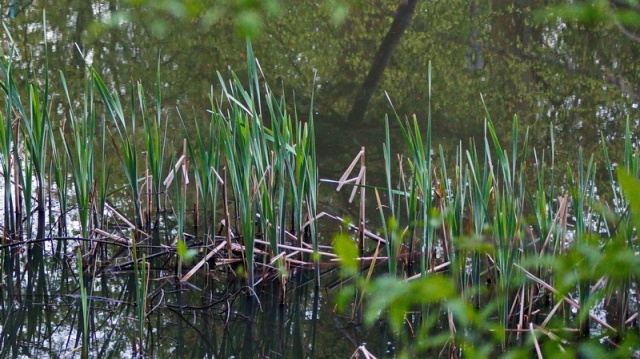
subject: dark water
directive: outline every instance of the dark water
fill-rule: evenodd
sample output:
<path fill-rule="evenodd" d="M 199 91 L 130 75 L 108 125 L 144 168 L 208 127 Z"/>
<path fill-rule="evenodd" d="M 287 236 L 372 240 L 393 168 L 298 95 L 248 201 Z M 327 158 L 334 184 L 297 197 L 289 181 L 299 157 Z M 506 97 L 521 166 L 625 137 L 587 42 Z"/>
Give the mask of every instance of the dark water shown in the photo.
<path fill-rule="evenodd" d="M 508 140 L 513 116 L 520 117 L 522 127 L 529 126 L 532 137 L 542 151 L 548 143 L 549 125 L 555 126 L 560 157 L 580 146 L 588 153 L 598 152 L 601 132 L 611 140 L 619 138 L 626 118 L 637 119 L 638 80 L 637 45 L 615 29 L 595 29 L 561 21 L 534 27 L 533 11 L 542 7 L 541 1 L 502 1 L 488 3 L 475 1 L 419 3 L 410 27 L 395 49 L 363 120 L 347 119 L 356 94 L 370 69 L 373 55 L 389 27 L 397 4 L 378 1 L 353 6 L 343 25 L 333 26 L 328 12 L 310 2 L 283 3 L 280 17 L 268 18 L 260 35 L 253 40 L 254 50 L 272 87 L 281 88 L 289 100 L 305 108 L 313 88 L 320 156 L 331 174 L 351 159 L 363 144 L 374 153 L 379 153 L 384 132 L 381 125 L 385 115 L 393 112 L 383 92 L 389 94 L 401 118 L 415 114 L 425 123 L 428 106 L 427 66 L 430 61 L 433 67 L 432 104 L 434 139 L 448 150 L 483 133 L 485 111 L 481 97 L 503 137 Z M 176 105 L 189 117 L 201 116 L 209 106 L 209 93 L 218 89 L 217 70 L 226 75 L 229 68 L 242 75 L 245 70 L 245 43 L 235 35 L 233 23 L 223 20 L 211 27 L 142 10 L 131 15 L 133 19 L 119 27 L 96 30 L 95 21 L 110 17 L 111 12 L 125 7 L 119 2 L 69 1 L 64 9 L 45 1 L 24 8 L 26 12 L 6 22 L 25 62 L 36 75 L 44 72 L 42 12 L 46 8 L 49 50 L 48 62 L 55 82 L 57 70 L 64 70 L 71 91 L 80 91 L 84 67 L 81 51 L 106 80 L 126 90 L 131 82 L 139 81 L 151 91 L 159 59 L 162 75 L 164 103 L 170 114 Z M 160 20 L 165 25 L 162 37 L 152 35 Z"/>
<path fill-rule="evenodd" d="M 283 1 L 281 16 L 268 18 L 260 35 L 253 39 L 253 47 L 268 81 L 306 114 L 313 90 L 320 177 L 336 179 L 363 145 L 367 148 L 370 177 L 374 182 L 382 167 L 383 117 L 393 111 L 384 93 L 388 93 L 400 118 L 416 114 L 422 123 L 426 123 L 429 101 L 427 70 L 430 61 L 433 69 L 431 105 L 434 139 L 453 158 L 457 144 L 483 136 L 485 113 L 481 95 L 502 139 L 509 140 L 513 116 L 517 115 L 539 151 L 549 151 L 549 127 L 555 128 L 558 163 L 574 161 L 577 147 L 600 156 L 602 135 L 608 141 L 611 158 L 620 158 L 624 120 L 629 119 L 637 133 L 640 66 L 637 60 L 640 47 L 615 29 L 591 28 L 559 21 L 537 26 L 532 13 L 543 5 L 543 1 L 454 1 L 419 2 L 408 30 L 395 49 L 362 118 L 349 118 L 357 94 L 371 68 L 373 56 L 392 21 L 398 2 L 371 1 L 354 4 L 344 23 L 336 27 L 330 20 L 330 12 L 311 1 Z M 27 2 L 14 13 L 2 7 L 7 27 L 20 55 L 15 67 L 36 78 L 44 78 L 45 62 L 43 41 L 46 33 L 48 69 L 52 75 L 52 88 L 59 88 L 58 71 L 64 71 L 71 93 L 82 91 L 86 59 L 108 83 L 127 93 L 131 83 L 139 82 L 152 90 L 159 61 L 165 109 L 170 128 L 180 129 L 176 107 L 189 119 L 206 117 L 211 91 L 218 89 L 216 72 L 245 71 L 246 43 L 235 35 L 232 19 L 223 19 L 211 26 L 145 10 L 135 11 L 131 22 L 98 29 L 95 24 L 126 6 L 118 1 L 68 1 L 63 4 L 52 1 Z M 394 338 L 383 327 L 368 329 L 352 324 L 348 314 L 335 314 L 331 273 L 326 276 L 320 288 L 314 290 L 311 272 L 294 274 L 282 306 L 277 281 L 261 287 L 260 303 L 234 295 L 241 285 L 218 285 L 227 278 L 200 277 L 195 282 L 196 289 L 176 288 L 170 280 L 157 279 L 151 286 L 147 332 L 143 346 L 150 357 L 273 358 L 346 358 L 365 340 L 370 350 L 381 357 Z M 2 335 L 1 357 L 78 357 L 80 314 L 71 265 L 61 258 L 31 270 L 49 274 L 38 276 L 40 282 L 26 284 L 22 293 L 3 293 L 0 320 Z M 91 327 L 95 339 L 92 357 L 132 357 L 139 347 L 132 289 L 128 273 L 116 273 L 97 279 Z M 321 199 L 336 214 L 355 216 L 346 195 L 322 184 Z M 401 151 L 400 134 L 392 128 L 392 146 Z M 8 35 L 4 33 L 3 54 L 9 53 Z M 42 21 L 45 9 L 47 27 L 43 32 Z M 181 138 L 174 138 L 176 149 L 181 147 Z"/>

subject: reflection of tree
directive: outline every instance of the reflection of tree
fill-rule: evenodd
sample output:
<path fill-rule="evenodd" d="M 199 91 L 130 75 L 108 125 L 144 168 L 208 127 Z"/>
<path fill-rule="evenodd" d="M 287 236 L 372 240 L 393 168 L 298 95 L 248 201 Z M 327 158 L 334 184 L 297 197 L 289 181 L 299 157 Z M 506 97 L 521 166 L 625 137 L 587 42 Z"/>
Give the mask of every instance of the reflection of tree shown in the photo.
<path fill-rule="evenodd" d="M 384 138 L 378 121 L 389 109 L 381 95 L 383 89 L 391 95 L 400 114 L 416 113 L 423 121 L 427 100 L 426 68 L 429 60 L 434 63 L 433 96 L 434 132 L 448 154 L 462 140 L 482 135 L 484 112 L 478 95 L 482 93 L 502 139 L 508 138 L 513 114 L 519 114 L 537 145 L 546 145 L 550 121 L 556 132 L 557 162 L 575 161 L 577 147 L 585 147 L 585 153 L 600 152 L 600 131 L 611 146 L 619 143 L 624 119 L 638 120 L 640 69 L 637 62 L 640 46 L 630 42 L 615 29 L 602 27 L 586 28 L 577 22 L 556 20 L 539 26 L 532 22 L 530 12 L 542 5 L 540 0 L 495 0 L 490 8 L 484 1 L 419 2 L 410 0 L 399 8 L 405 11 L 392 25 L 371 64 L 371 52 L 383 36 L 396 2 L 369 2 L 353 8 L 349 21 L 334 28 L 313 1 L 289 2 L 282 17 L 266 24 L 262 37 L 255 39 L 254 48 L 267 78 L 277 87 L 276 78 L 283 80 L 287 96 L 295 89 L 297 103 L 316 84 L 316 104 L 319 112 L 317 128 L 333 128 L 333 132 L 319 132 L 322 155 L 330 159 L 322 170 L 330 173 L 332 166 L 343 168 L 358 147 L 350 133 L 364 133 L 374 148 Z M 57 11 L 47 12 L 48 65 L 53 74 L 63 69 L 72 94 L 81 91 L 85 74 L 84 63 L 74 45 L 78 44 L 85 54 L 93 53 L 93 64 L 111 86 L 127 93 L 131 82 L 139 81 L 153 93 L 157 60 L 161 65 L 165 111 L 174 140 L 181 140 L 180 122 L 173 109 L 176 102 L 183 111 L 188 132 L 195 121 L 206 121 L 210 86 L 216 83 L 216 71 L 226 72 L 227 67 L 237 70 L 241 76 L 244 69 L 244 43 L 233 34 L 233 22 L 221 20 L 212 27 L 194 26 L 198 21 L 172 21 L 162 38 L 154 37 L 153 23 L 158 15 L 148 9 L 137 9 L 131 16 L 138 16 L 120 28 L 109 28 L 92 36 L 91 24 L 121 7 L 119 0 L 106 1 L 70 0 L 63 7 L 50 0 L 35 3 L 20 17 L 7 23 L 22 53 L 30 62 L 16 63 L 16 74 L 42 78 L 44 69 L 42 32 L 34 31 L 42 22 L 42 9 L 56 7 Z M 352 345 L 341 341 L 332 323 L 324 322 L 317 339 L 338 344 L 316 347 L 318 356 L 345 353 Z M 252 343 L 256 327 L 248 324 L 215 328 L 218 334 L 233 330 L 245 333 L 247 357 L 255 355 L 258 348 L 269 347 L 270 342 Z M 305 308 L 295 308 L 298 322 L 288 320 L 289 311 L 276 318 L 287 333 L 300 334 L 306 323 L 300 319 Z M 362 114 L 351 115 L 362 119 L 368 106 L 370 122 L 361 127 L 344 116 L 353 108 Z M 307 347 L 309 338 L 301 335 L 290 339 L 299 347 Z M 369 168 L 374 170 L 383 163 L 368 153 Z M 52 75 L 52 92 L 60 91 L 59 80 Z M 203 333 L 212 327 L 207 320 L 200 323 Z M 324 306 L 323 317 L 333 316 L 329 306 Z M 620 158 L 618 149 L 611 147 L 611 158 Z M 361 83 L 363 88 L 355 100 L 352 95 Z M 52 111 L 53 122 L 61 121 L 62 116 Z M 270 313 L 290 308 L 276 305 Z M 168 342 L 166 352 L 175 349 Z M 214 86 L 213 97 L 220 93 Z"/>
<path fill-rule="evenodd" d="M 389 93 L 400 115 L 416 113 L 420 119 L 426 118 L 427 97 L 426 70 L 429 60 L 433 65 L 432 109 L 436 139 L 447 148 L 483 132 L 484 111 L 479 94 L 484 94 L 490 113 L 503 130 L 516 113 L 541 141 L 546 137 L 549 122 L 553 121 L 563 133 L 570 132 L 598 152 L 599 129 L 605 126 L 612 131 L 618 131 L 612 120 L 638 116 L 632 105 L 637 97 L 640 73 L 637 62 L 640 46 L 629 41 L 614 28 L 587 28 L 573 21 L 551 21 L 538 26 L 529 15 L 544 5 L 540 0 L 498 0 L 489 5 L 484 1 L 416 2 L 413 18 L 393 53 L 386 51 L 375 62 L 386 66 L 372 65 L 372 49 L 377 49 L 390 28 L 399 2 L 373 1 L 354 4 L 346 21 L 337 27 L 330 24 L 331 13 L 314 2 L 304 0 L 299 2 L 281 1 L 281 16 L 265 23 L 261 36 L 254 39 L 254 48 L 268 81 L 277 87 L 284 83 L 284 92 L 290 97 L 294 89 L 299 105 L 315 83 L 315 107 L 324 119 L 318 126 L 339 129 L 322 140 L 328 142 L 343 135 L 347 130 L 378 143 L 383 136 L 377 125 L 390 109 L 383 93 Z M 72 92 L 82 89 L 83 71 L 74 42 L 93 55 L 93 64 L 105 79 L 127 91 L 130 81 L 139 81 L 150 91 L 154 86 L 156 64 L 160 53 L 164 103 L 170 109 L 177 101 L 182 110 L 193 110 L 194 117 L 205 113 L 212 84 L 216 84 L 216 71 L 226 72 L 230 68 L 244 72 L 244 43 L 234 35 L 234 20 L 220 19 L 211 27 L 203 26 L 204 20 L 181 21 L 149 8 L 140 8 L 131 12 L 131 20 L 119 28 L 108 28 L 94 35 L 90 23 L 122 8 L 122 0 L 103 1 L 70 0 L 64 8 L 46 0 L 33 4 L 25 14 L 7 23 L 16 40 L 25 44 L 22 54 L 34 54 L 33 68 L 41 71 L 43 62 L 38 57 L 43 34 L 26 29 L 42 22 L 41 9 L 56 7 L 56 11 L 46 12 L 50 29 L 49 68 L 55 71 L 63 69 Z M 351 139 L 340 146 L 326 144 L 328 148 L 336 150 L 328 156 L 335 162 L 348 161 L 345 157 L 356 144 Z M 362 111 L 366 108 L 367 125 L 363 128 L 346 118 L 352 109 Z M 367 98 L 368 106 L 353 106 L 362 83 L 378 83 L 377 90 L 359 91 L 358 99 Z M 167 24 L 162 38 L 154 37 L 154 24 L 159 17 Z M 215 5 L 213 0 L 204 0 L 203 6 Z M 567 137 L 560 141 L 575 141 Z"/>
<path fill-rule="evenodd" d="M 380 81 L 392 55 L 408 27 L 415 12 L 418 0 L 407 0 L 401 2 L 394 16 L 393 21 L 388 31 L 374 56 L 371 67 L 360 88 L 356 95 L 348 117 L 349 122 L 361 122 L 364 117 L 369 102 Z"/>

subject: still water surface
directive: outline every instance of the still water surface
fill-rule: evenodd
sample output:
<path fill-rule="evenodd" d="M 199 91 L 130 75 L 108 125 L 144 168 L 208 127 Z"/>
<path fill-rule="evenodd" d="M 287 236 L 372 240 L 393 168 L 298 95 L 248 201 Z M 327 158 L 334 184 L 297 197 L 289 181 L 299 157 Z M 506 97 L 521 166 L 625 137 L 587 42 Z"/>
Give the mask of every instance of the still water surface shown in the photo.
<path fill-rule="evenodd" d="M 431 105 L 434 139 L 452 159 L 457 145 L 483 136 L 487 110 L 504 140 L 509 140 L 513 116 L 517 115 L 539 152 L 550 150 L 549 128 L 556 130 L 557 161 L 573 163 L 578 147 L 600 156 L 601 138 L 608 140 L 611 158 L 619 157 L 624 120 L 629 118 L 637 134 L 640 64 L 637 60 L 640 47 L 613 29 L 593 29 L 560 21 L 538 25 L 533 20 L 533 10 L 542 6 L 542 1 L 419 1 L 412 23 L 394 51 L 363 115 L 350 117 L 357 94 L 372 66 L 372 59 L 393 18 L 398 3 L 393 1 L 358 2 L 341 25 L 332 25 L 329 13 L 312 1 L 283 1 L 281 17 L 270 18 L 252 44 L 268 82 L 306 114 L 313 91 L 320 178 L 336 179 L 363 145 L 366 149 L 371 181 L 375 182 L 382 166 L 380 145 L 384 140 L 383 117 L 396 111 L 401 119 L 414 114 L 425 124 L 429 105 L 427 70 L 430 61 L 433 67 Z M 71 0 L 64 3 L 45 1 L 28 3 L 5 22 L 20 56 L 15 66 L 38 78 L 45 77 L 44 37 L 48 43 L 47 60 L 53 88 L 59 88 L 58 70 L 64 72 L 72 94 L 81 92 L 88 62 L 112 85 L 126 94 L 137 81 L 152 90 L 160 63 L 164 110 L 170 129 L 181 130 L 176 108 L 188 119 L 207 118 L 211 93 L 219 90 L 216 72 L 245 72 L 245 43 L 235 35 L 232 22 L 222 19 L 212 27 L 139 9 L 131 21 L 96 31 L 96 25 L 126 6 L 119 1 Z M 284 305 L 279 304 L 276 285 L 263 287 L 259 303 L 232 295 L 240 286 L 217 285 L 220 278 L 203 276 L 194 282 L 195 290 L 182 291 L 163 278 L 152 283 L 149 308 L 163 304 L 149 314 L 145 347 L 150 358 L 258 358 L 347 358 L 362 341 L 381 358 L 395 342 L 384 326 L 368 328 L 350 324 L 350 316 L 336 313 L 331 273 L 325 276 L 319 289 L 314 289 L 312 273 L 294 273 Z M 78 357 L 79 306 L 69 267 L 61 257 L 42 269 L 62 277 L 48 282 L 43 275 L 18 302 L 4 294 L 1 313 L 2 357 Z M 128 275 L 120 273 L 97 279 L 91 327 L 96 339 L 91 355 L 99 357 L 133 356 L 137 349 L 135 312 L 131 306 L 133 285 Z M 321 186 L 322 201 L 335 214 L 355 216 L 345 194 Z M 392 145 L 395 151 L 402 151 L 400 133 L 392 128 Z M 3 33 L 3 54 L 9 53 L 9 34 Z M 179 150 L 182 138 L 173 138 Z M 46 9 L 46 30 L 41 20 Z"/>

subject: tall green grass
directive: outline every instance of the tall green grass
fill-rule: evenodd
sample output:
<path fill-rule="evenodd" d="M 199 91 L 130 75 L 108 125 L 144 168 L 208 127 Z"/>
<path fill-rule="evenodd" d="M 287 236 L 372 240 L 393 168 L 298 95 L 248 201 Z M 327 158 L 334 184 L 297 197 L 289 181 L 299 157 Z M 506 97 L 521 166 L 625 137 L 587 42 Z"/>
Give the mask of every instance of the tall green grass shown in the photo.
<path fill-rule="evenodd" d="M 131 199 L 133 207 L 133 221 L 137 230 L 142 230 L 142 217 L 140 203 L 140 177 L 138 159 L 139 153 L 135 138 L 137 130 L 135 104 L 135 97 L 137 94 L 139 101 L 145 101 L 140 87 L 136 88 L 132 86 L 131 90 L 129 111 L 127 112 L 123 106 L 118 93 L 109 89 L 95 69 L 90 69 L 92 82 L 97 90 L 107 110 L 107 117 L 115 126 L 116 132 L 112 137 L 112 142 L 119 159 L 131 193 Z M 93 91 L 93 85 L 90 90 Z"/>
<path fill-rule="evenodd" d="M 91 230 L 90 215 L 92 205 L 95 161 L 94 156 L 94 144 L 96 136 L 96 112 L 94 106 L 93 81 L 86 80 L 79 116 L 75 114 L 74 105 L 67 86 L 64 74 L 60 73 L 61 81 L 69 108 L 67 119 L 71 128 L 71 134 L 68 138 L 60 128 L 60 136 L 64 139 L 62 143 L 65 149 L 75 191 L 75 197 L 81 229 L 81 238 L 89 239 Z M 83 241 L 84 247 L 88 247 L 89 242 Z"/>
<path fill-rule="evenodd" d="M 161 72 L 160 66 L 160 62 L 158 61 L 155 89 L 155 111 L 151 113 L 148 106 L 144 90 L 142 85 L 138 83 L 137 90 L 137 96 L 143 124 L 143 132 L 146 156 L 145 176 L 146 190 L 146 213 L 140 217 L 146 222 L 145 229 L 148 232 L 157 225 L 158 218 L 153 218 L 153 213 L 158 214 L 161 209 L 161 191 L 163 180 L 164 161 L 166 156 L 167 138 L 166 132 L 167 126 L 162 123 L 163 116 Z"/>
<path fill-rule="evenodd" d="M 483 357 L 497 350 L 513 354 L 530 350 L 556 352 L 539 343 L 541 336 L 570 353 L 584 352 L 592 343 L 594 324 L 618 339 L 631 328 L 633 315 L 630 311 L 632 289 L 638 285 L 636 228 L 640 223 L 632 222 L 637 191 L 630 182 L 625 185 L 627 192 L 620 191 L 618 179 L 627 172 L 637 178 L 639 169 L 638 153 L 628 123 L 624 135 L 625 152 L 618 163 L 608 157 L 607 142 L 603 136 L 604 169 L 611 183 L 612 201 L 603 203 L 596 179 L 598 171 L 594 155 L 586 157 L 581 149 L 576 150 L 575 162 L 558 166 L 554 128 L 550 125 L 548 147 L 541 152 L 530 148 L 528 130 L 520 128 L 518 119 L 514 116 L 510 138 L 500 138 L 487 109 L 485 138 L 470 140 L 467 146 L 458 145 L 452 164 L 440 146 L 438 153 L 431 148 L 430 129 L 433 121 L 429 117 L 423 127 L 415 117 L 410 121 L 397 120 L 408 153 L 405 166 L 404 155 L 398 155 L 399 168 L 393 169 L 389 122 L 385 120 L 386 132 L 383 147 L 385 175 L 383 186 L 368 185 L 378 193 L 387 193 L 386 202 L 376 197 L 386 244 L 389 275 L 397 276 L 400 247 L 410 253 L 414 243 L 418 244 L 420 273 L 405 280 L 420 280 L 420 284 L 401 285 L 384 277 L 370 281 L 367 274 L 354 282 L 357 288 L 367 293 L 372 305 L 365 317 L 370 324 L 383 313 L 394 328 L 422 326 L 421 336 L 415 344 L 404 343 L 412 350 L 439 350 L 446 345 L 455 356 Z M 592 313 L 599 303 L 617 303 L 606 308 L 617 315 L 611 324 Z M 422 322 L 410 322 L 405 313 L 419 308 L 428 308 L 421 311 Z M 443 327 L 435 327 L 445 311 L 449 335 L 438 332 Z M 340 254 L 345 264 L 354 256 L 350 250 Z M 569 328 L 576 334 L 561 335 L 557 332 Z M 626 341 L 619 350 L 635 348 Z M 436 293 L 448 292 L 444 299 Z M 435 273 L 448 270 L 448 276 Z"/>
<path fill-rule="evenodd" d="M 246 86 L 233 72 L 228 83 L 218 74 L 221 96 L 212 111 L 212 120 L 219 137 L 220 158 L 209 155 L 197 161 L 203 164 L 219 162 L 226 171 L 228 180 L 223 187 L 231 190 L 235 215 L 233 222 L 237 223 L 238 236 L 243 246 L 249 283 L 256 283 L 253 275 L 255 239 L 258 235 L 269 243 L 272 256 L 276 257 L 280 252 L 279 246 L 289 240 L 295 239 L 301 247 L 308 242 L 317 253 L 316 225 L 314 220 L 316 211 L 316 190 L 318 179 L 315 152 L 313 119 L 310 114 L 308 122 L 304 123 L 288 112 L 284 98 L 277 98 L 268 86 L 260 81 L 263 76 L 259 64 L 255 59 L 251 45 L 247 44 L 248 70 Z M 202 156 L 212 151 L 211 147 L 204 147 L 205 142 L 198 138 L 198 147 L 194 150 Z M 211 174 L 205 173 L 198 175 L 204 189 L 213 183 Z"/>
<path fill-rule="evenodd" d="M 192 165 L 202 212 L 202 221 L 204 228 L 204 235 L 207 236 L 207 240 L 211 241 L 215 235 L 217 219 L 216 212 L 218 206 L 219 192 L 219 186 L 224 182 L 217 171 L 220 170 L 220 157 L 221 149 L 220 145 L 223 141 L 214 124 L 213 117 L 207 121 L 208 126 L 203 127 L 198 120 L 194 120 L 195 134 L 190 134 L 187 126 L 183 118 L 181 117 L 185 138 L 187 138 L 187 143 L 190 157 L 192 158 Z"/>
<path fill-rule="evenodd" d="M 177 255 L 178 286 L 191 278 L 181 272 L 195 245 L 224 263 L 242 258 L 241 273 L 252 288 L 270 271 L 279 275 L 284 295 L 293 257 L 314 264 L 319 279 L 318 179 L 313 112 L 302 114 L 269 87 L 251 46 L 247 43 L 247 76 L 217 74 L 218 83 L 212 89 L 210 114 L 202 120 L 197 110 L 191 120 L 181 113 L 173 115 L 182 122 L 184 139 L 168 139 L 169 113 L 163 106 L 159 67 L 152 102 L 142 84 L 131 85 L 126 102 L 93 68 L 88 68 L 80 96 L 75 98 L 63 73 L 59 75 L 65 122 L 55 130 L 50 111 L 52 91 L 48 75 L 42 84 L 28 76 L 17 80 L 10 57 L 0 62 L 3 109 L 0 113 L 0 163 L 3 179 L 3 248 L 10 248 L 2 258 L 3 286 L 12 295 L 21 289 L 23 272 L 31 278 L 36 272 L 23 271 L 18 241 L 44 239 L 45 204 L 54 184 L 60 206 L 59 229 L 52 239 L 67 243 L 66 216 L 78 214 L 80 233 L 72 239 L 82 242 L 76 256 L 82 312 L 83 356 L 89 351 L 92 279 L 98 274 L 98 259 L 120 260 L 124 254 L 133 270 L 137 340 L 144 347 L 152 256 Z M 480 354 L 506 350 L 517 343 L 529 347 L 544 336 L 553 344 L 568 345 L 548 334 L 564 326 L 580 330 L 571 340 L 587 341 L 594 321 L 617 336 L 629 331 L 634 289 L 638 288 L 637 258 L 638 196 L 633 187 L 640 170 L 640 157 L 627 122 L 622 160 L 612 161 L 603 136 L 604 169 L 611 184 L 612 209 L 599 202 L 598 163 L 579 149 L 573 164 L 556 163 L 554 126 L 550 126 L 550 147 L 541 152 L 530 149 L 528 133 L 514 116 L 510 138 L 501 138 L 487 109 L 484 137 L 458 144 L 451 163 L 441 147 L 434 149 L 430 131 L 438 119 L 431 117 L 430 104 L 426 122 L 415 116 L 406 121 L 394 114 L 407 154 L 396 155 L 391 148 L 391 126 L 385 118 L 384 177 L 381 184 L 367 182 L 364 147 L 338 184 L 354 183 L 352 197 L 360 190 L 357 242 L 361 247 L 349 252 L 350 275 L 358 276 L 364 268 L 368 220 L 365 201 L 375 197 L 384 238 L 376 244 L 372 262 L 387 259 L 386 278 L 373 280 L 373 263 L 357 289 L 369 296 L 372 310 L 364 319 L 371 322 L 386 308 L 395 329 L 410 321 L 405 315 L 408 310 L 419 310 L 420 327 L 432 334 L 441 312 L 447 316 L 448 333 L 417 343 L 428 349 L 437 344 L 450 347 L 452 353 L 472 356 L 478 347 Z M 110 177 L 119 170 L 107 166 L 106 151 L 115 150 L 132 208 L 125 216 L 111 207 Z M 589 311 L 602 299 L 616 299 L 619 322 L 613 329 Z M 34 200 L 39 227 L 34 237 L 30 226 Z M 194 208 L 194 236 L 188 236 L 190 208 Z M 112 215 L 128 225 L 123 231 L 107 219 Z M 361 169 L 354 180 L 345 177 L 359 164 Z M 159 241 L 161 229 L 169 240 Z M 345 236 L 348 247 L 357 241 Z M 427 82 L 431 96 L 431 67 Z M 562 302 L 576 309 L 576 316 Z"/>
<path fill-rule="evenodd" d="M 0 68 L 3 77 L 2 88 L 4 95 L 4 109 L 2 119 L 2 129 L 0 133 L 0 138 L 2 149 L 2 169 L 4 181 L 3 191 L 4 199 L 4 233 L 3 238 L 15 239 L 21 220 L 19 213 L 21 213 L 21 205 L 19 198 L 15 198 L 17 186 L 22 169 L 17 167 L 20 164 L 18 151 L 20 147 L 18 146 L 19 122 L 15 121 L 15 103 L 19 102 L 17 89 L 14 79 L 12 64 L 15 54 L 15 47 L 12 47 L 7 62 L 1 62 L 2 66 Z M 20 175 L 15 177 L 16 173 Z"/>
<path fill-rule="evenodd" d="M 392 184 L 392 174 L 389 123 L 385 120 L 386 141 L 383 146 L 386 180 L 386 192 L 389 200 L 387 205 L 390 209 L 391 221 L 382 211 L 383 230 L 388 233 L 387 240 L 387 248 L 390 272 L 396 276 L 399 250 L 403 244 L 401 238 L 407 238 L 408 256 L 412 256 L 416 249 L 419 254 L 419 265 L 421 276 L 425 276 L 429 269 L 433 269 L 432 256 L 432 251 L 434 244 L 434 228 L 431 224 L 434 215 L 433 208 L 434 181 L 432 167 L 431 136 L 431 106 L 429 102 L 426 126 L 426 136 L 423 140 L 419 121 L 416 116 L 409 120 L 403 122 L 395 111 L 395 117 L 398 124 L 409 153 L 406 163 L 399 161 L 399 169 L 400 177 L 398 181 L 400 188 L 394 188 Z M 431 68 L 429 64 L 428 75 L 429 101 L 431 96 Z M 405 177 L 405 164 L 409 172 Z M 402 227 L 405 234 L 399 232 Z M 405 216 L 401 214 L 404 207 Z"/>
<path fill-rule="evenodd" d="M 89 357 L 89 343 L 91 334 L 89 330 L 90 316 L 90 309 L 87 288 L 86 286 L 88 281 L 85 281 L 83 259 L 83 255 L 81 250 L 78 250 L 76 256 L 76 264 L 78 271 L 78 281 L 80 294 L 79 299 L 81 305 L 79 325 L 79 332 L 82 336 L 81 357 L 85 359 Z"/>

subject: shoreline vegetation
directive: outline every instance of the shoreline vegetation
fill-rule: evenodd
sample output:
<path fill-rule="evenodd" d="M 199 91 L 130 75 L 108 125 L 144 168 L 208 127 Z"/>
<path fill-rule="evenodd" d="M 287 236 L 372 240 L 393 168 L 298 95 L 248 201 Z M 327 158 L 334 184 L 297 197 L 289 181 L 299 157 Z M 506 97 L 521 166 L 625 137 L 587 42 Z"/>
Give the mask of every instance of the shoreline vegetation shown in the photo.
<path fill-rule="evenodd" d="M 487 112 L 485 136 L 457 149 L 454 163 L 446 163 L 443 148 L 432 148 L 430 112 L 424 134 L 419 120 L 385 119 L 384 184 L 367 183 L 366 148 L 362 148 L 340 179 L 322 181 L 350 193 L 359 206 L 358 218 L 348 220 L 320 210 L 313 113 L 300 114 L 272 92 L 248 42 L 247 81 L 241 81 L 233 71 L 228 79 L 219 74 L 218 93 L 212 93 L 210 117 L 190 119 L 181 112 L 176 113 L 185 139 L 179 149 L 167 141 L 168 117 L 163 103 L 159 68 L 153 100 L 148 100 L 141 84 L 131 85 L 128 98 L 121 98 L 89 67 L 82 97 L 74 98 L 60 72 L 61 89 L 50 89 L 49 68 L 41 80 L 12 71 L 12 53 L 0 63 L 3 112 L 0 116 L 0 163 L 3 181 L 1 262 L 3 299 L 27 300 L 34 291 L 48 295 L 49 287 L 71 282 L 81 310 L 81 357 L 88 357 L 97 350 L 89 330 L 99 278 L 125 271 L 132 274 L 133 311 L 138 335 L 132 346 L 144 353 L 153 296 L 149 289 L 158 267 L 171 270 L 175 287 L 186 287 L 198 273 L 207 272 L 244 281 L 243 293 L 257 298 L 256 285 L 277 284 L 283 303 L 290 273 L 301 268 L 314 273 L 316 286 L 323 286 L 322 268 L 338 267 L 343 276 L 338 303 L 354 320 L 372 325 L 383 318 L 397 334 L 401 356 L 436 355 L 447 357 L 567 357 L 638 356 L 638 277 L 640 266 L 636 228 L 640 225 L 640 155 L 627 120 L 624 158 L 608 159 L 607 140 L 601 139 L 605 162 L 600 170 L 592 157 L 577 149 L 575 163 L 555 163 L 553 125 L 550 153 L 528 148 L 528 136 L 515 119 L 509 144 L 499 139 Z M 409 153 L 397 154 L 390 148 L 390 120 L 398 123 Z M 329 245 L 320 239 L 319 220 L 333 220 L 343 229 Z M 603 189 L 596 186 L 596 170 L 606 172 L 611 188 Z M 374 357 L 363 345 L 359 347 L 352 357 Z M 126 182 L 112 189 L 116 170 L 123 174 Z M 59 91 L 66 104 L 51 102 L 53 91 Z M 186 121 L 195 121 L 195 132 L 186 131 Z M 108 156 L 116 156 L 120 167 L 110 166 Z M 383 228 L 368 228 L 371 216 Z M 364 211 L 371 200 L 375 205 L 374 214 Z M 606 202 L 599 196 L 602 190 L 610 194 Z M 55 274 L 71 269 L 69 277 Z"/>

